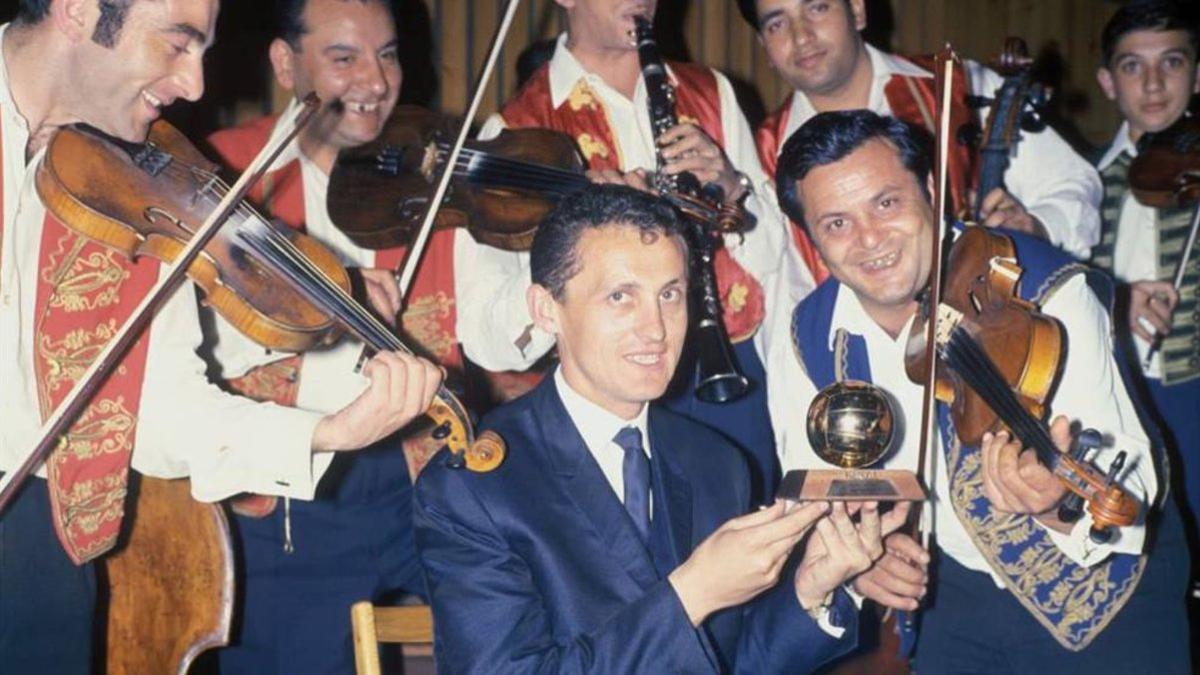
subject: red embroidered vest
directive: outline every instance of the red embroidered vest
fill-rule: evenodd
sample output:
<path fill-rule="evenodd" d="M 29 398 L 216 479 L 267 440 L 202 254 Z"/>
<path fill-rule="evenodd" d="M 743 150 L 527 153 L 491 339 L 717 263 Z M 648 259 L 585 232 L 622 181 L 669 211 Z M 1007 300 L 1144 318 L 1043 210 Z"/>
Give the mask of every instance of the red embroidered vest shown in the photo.
<path fill-rule="evenodd" d="M 894 116 L 925 129 L 934 137 L 937 132 L 936 118 L 939 105 L 935 92 L 936 78 L 893 75 L 885 86 L 884 94 Z M 760 160 L 769 177 L 775 178 L 778 156 L 786 139 L 784 135 L 790 116 L 793 99 L 790 95 L 785 103 L 762 123 L 756 132 L 756 139 Z M 952 212 L 957 214 L 969 206 L 968 191 L 975 178 L 975 148 L 952 141 L 949 162 L 949 183 Z M 967 103 L 968 81 L 965 69 L 958 65 L 953 71 L 953 96 L 951 106 L 951 134 L 974 120 L 974 112 Z M 828 277 L 828 271 L 808 236 L 798 224 L 790 223 L 795 243 L 818 283 Z M 911 62 L 923 69 L 932 72 L 935 66 L 933 56 L 924 55 L 909 58 Z"/>
<path fill-rule="evenodd" d="M 454 289 L 454 230 L 438 230 L 432 235 L 412 287 L 401 321 L 404 338 L 450 371 L 461 372 L 463 365 L 455 330 L 456 312 Z M 264 213 L 302 231 L 305 227 L 305 199 L 300 161 L 294 161 L 266 175 L 249 197 Z M 297 355 L 256 368 L 243 376 L 229 381 L 228 385 L 237 392 L 252 399 L 292 406 L 296 404 L 302 356 Z M 242 172 L 268 140 L 276 123 L 277 116 L 269 116 L 211 135 L 209 143 L 231 169 Z M 275 497 L 251 495 L 237 498 L 233 504 L 234 510 L 245 515 L 260 517 L 268 514 L 275 508 Z M 398 269 L 407 251 L 406 246 L 376 251 L 374 263 L 376 268 Z M 409 464 L 413 477 L 421 467 Z"/>
<path fill-rule="evenodd" d="M 33 359 L 41 419 L 49 417 L 102 350 L 126 322 L 135 307 L 158 279 L 159 263 L 147 257 L 133 263 L 106 247 L 78 236 L 47 211 L 39 250 Z M 46 466 L 54 529 L 67 555 L 77 565 L 106 553 L 116 543 L 123 519 L 129 467 L 134 445 L 148 348 L 148 331 L 143 333 L 48 458 Z"/>
<path fill-rule="evenodd" d="M 515 98 L 503 107 L 501 114 L 508 126 L 513 128 L 540 127 L 561 131 L 573 137 L 590 167 L 594 169 L 621 169 L 624 161 L 616 135 L 612 132 L 603 103 L 591 90 L 583 79 L 579 80 L 570 94 L 559 108 L 553 108 L 549 82 L 549 64 L 531 77 Z M 764 293 L 759 282 L 742 268 L 724 248 L 719 248 L 713 261 L 727 330 L 733 342 L 750 339 L 761 323 L 765 312 Z M 696 123 L 720 145 L 724 145 L 717 79 L 710 69 L 695 64 L 669 62 L 676 86 L 676 108 L 680 121 Z"/>

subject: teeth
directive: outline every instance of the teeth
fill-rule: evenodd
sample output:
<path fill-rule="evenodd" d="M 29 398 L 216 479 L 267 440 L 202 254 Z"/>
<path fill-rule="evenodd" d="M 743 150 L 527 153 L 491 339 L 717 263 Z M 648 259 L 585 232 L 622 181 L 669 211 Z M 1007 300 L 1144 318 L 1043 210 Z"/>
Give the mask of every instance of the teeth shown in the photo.
<path fill-rule="evenodd" d="M 862 266 L 869 270 L 879 270 L 890 266 L 895 263 L 898 257 L 898 252 L 894 252 L 889 254 L 863 263 Z"/>
<path fill-rule="evenodd" d="M 142 94 L 144 99 L 154 107 L 158 108 L 163 106 L 162 101 L 149 92 L 143 91 Z"/>
<path fill-rule="evenodd" d="M 657 364 L 660 360 L 660 355 L 654 354 L 639 354 L 635 355 L 631 355 L 629 358 L 635 362 L 642 365 L 652 365 Z"/>
<path fill-rule="evenodd" d="M 350 106 L 353 111 L 360 113 L 374 112 L 378 107 L 378 103 L 351 103 Z"/>

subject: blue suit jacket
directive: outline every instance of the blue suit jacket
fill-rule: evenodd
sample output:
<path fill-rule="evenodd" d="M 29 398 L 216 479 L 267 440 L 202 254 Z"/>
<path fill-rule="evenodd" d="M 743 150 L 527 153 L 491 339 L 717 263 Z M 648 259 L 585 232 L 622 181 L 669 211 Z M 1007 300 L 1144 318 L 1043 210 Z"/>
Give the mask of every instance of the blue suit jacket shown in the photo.
<path fill-rule="evenodd" d="M 498 431 L 508 444 L 508 457 L 498 470 L 484 475 L 448 468 L 444 452 L 424 470 L 416 486 L 416 536 L 435 619 L 436 661 L 440 672 L 689 673 L 698 672 L 803 673 L 852 648 L 857 638 L 855 608 L 840 591 L 831 616 L 836 624 L 848 626 L 840 641 L 823 632 L 799 605 L 789 577 L 751 603 L 716 613 L 699 629 L 693 628 L 671 584 L 659 573 L 626 512 L 566 412 L 550 376 L 535 391 L 496 412 L 483 425 Z M 726 440 L 686 419 L 652 405 L 649 418 L 654 484 L 654 517 L 659 533 L 667 532 L 668 570 L 684 561 L 698 543 L 728 519 L 749 510 L 749 481 L 745 461 Z"/>

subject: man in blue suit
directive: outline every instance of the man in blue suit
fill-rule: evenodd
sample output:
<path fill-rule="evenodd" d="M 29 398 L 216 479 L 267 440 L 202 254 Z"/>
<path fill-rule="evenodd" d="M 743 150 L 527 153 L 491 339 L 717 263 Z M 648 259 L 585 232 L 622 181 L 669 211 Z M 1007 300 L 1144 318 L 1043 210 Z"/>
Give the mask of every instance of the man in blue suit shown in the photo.
<path fill-rule="evenodd" d="M 592 186 L 559 206 L 540 226 L 531 251 L 530 313 L 539 326 L 556 337 L 561 367 L 530 394 L 497 411 L 485 424 L 508 442 L 508 460 L 492 474 L 448 470 L 445 455 L 434 459 L 418 481 L 415 512 L 416 536 L 434 613 L 436 661 L 442 672 L 563 672 L 580 673 L 805 672 L 854 647 L 857 608 L 841 586 L 882 555 L 881 538 L 902 522 L 906 508 L 880 517 L 875 504 L 862 504 L 856 521 L 843 504 L 811 503 L 789 509 L 782 503 L 748 515 L 750 486 L 746 464 L 735 448 L 713 432 L 650 403 L 663 393 L 675 368 L 687 327 L 687 248 L 673 210 L 658 198 L 623 186 Z M 788 564 L 792 549 L 811 531 L 798 562 Z"/>

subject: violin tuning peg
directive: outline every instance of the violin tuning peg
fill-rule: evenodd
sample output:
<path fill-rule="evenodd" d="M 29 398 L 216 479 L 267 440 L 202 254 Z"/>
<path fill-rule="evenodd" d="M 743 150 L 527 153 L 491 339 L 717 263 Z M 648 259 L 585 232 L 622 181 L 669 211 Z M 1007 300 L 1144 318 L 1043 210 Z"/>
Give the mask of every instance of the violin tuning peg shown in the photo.
<path fill-rule="evenodd" d="M 1020 126 L 1023 131 L 1030 133 L 1039 133 L 1045 129 L 1047 124 L 1036 111 L 1031 109 L 1021 115 Z"/>
<path fill-rule="evenodd" d="M 1092 527 L 1089 532 L 1089 538 L 1094 544 L 1101 545 L 1107 544 L 1113 540 L 1114 530 L 1112 527 Z"/>
<path fill-rule="evenodd" d="M 712 182 L 703 185 L 701 189 L 701 196 L 707 201 L 714 204 L 720 204 L 724 202 L 725 193 L 723 188 L 719 184 Z"/>

